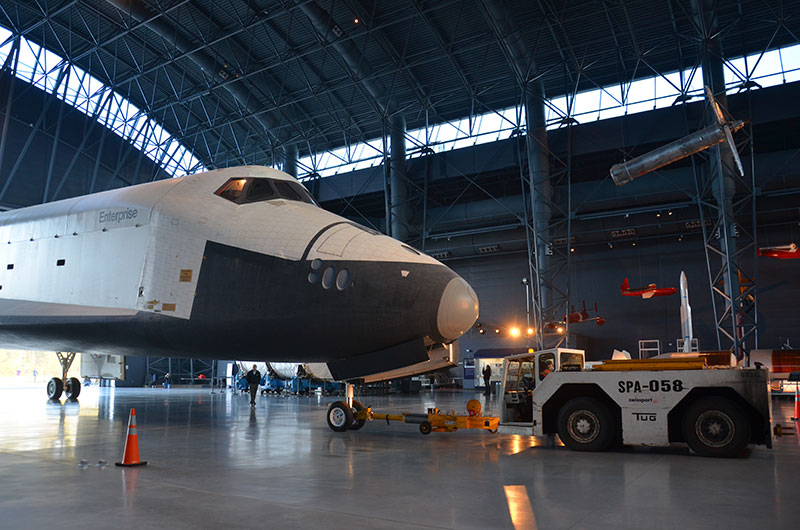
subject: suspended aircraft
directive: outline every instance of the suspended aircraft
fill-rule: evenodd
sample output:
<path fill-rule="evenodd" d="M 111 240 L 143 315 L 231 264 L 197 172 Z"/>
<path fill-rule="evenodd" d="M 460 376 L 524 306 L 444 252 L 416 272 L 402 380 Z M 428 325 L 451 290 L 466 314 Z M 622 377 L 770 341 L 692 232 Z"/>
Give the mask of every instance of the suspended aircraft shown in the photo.
<path fill-rule="evenodd" d="M 602 326 L 606 322 L 604 318 L 600 316 L 590 317 L 585 301 L 583 301 L 583 309 L 576 311 L 573 305 L 571 307 L 571 311 L 563 317 L 561 322 L 548 322 L 545 326 L 546 329 L 556 330 L 559 334 L 563 332 L 563 325 L 569 322 L 569 324 L 577 324 L 589 322 L 595 322 L 598 326 Z M 593 307 L 596 314 L 598 311 L 596 302 Z"/>
<path fill-rule="evenodd" d="M 796 259 L 800 258 L 800 253 L 796 244 L 792 243 L 788 245 L 769 247 L 765 247 L 757 249 L 757 255 L 760 256 L 782 259 Z"/>
<path fill-rule="evenodd" d="M 647 299 L 658 296 L 669 296 L 677 293 L 677 289 L 673 287 L 668 287 L 658 288 L 655 283 L 651 283 L 644 287 L 631 288 L 627 276 L 620 288 L 621 294 L 624 296 L 640 296 L 644 299 Z"/>

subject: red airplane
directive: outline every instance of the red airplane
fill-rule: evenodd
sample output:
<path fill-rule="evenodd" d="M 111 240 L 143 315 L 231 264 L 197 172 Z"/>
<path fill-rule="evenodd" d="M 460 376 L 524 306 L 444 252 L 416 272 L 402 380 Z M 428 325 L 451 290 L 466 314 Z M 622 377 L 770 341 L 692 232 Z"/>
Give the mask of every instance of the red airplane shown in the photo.
<path fill-rule="evenodd" d="M 624 282 L 620 287 L 621 293 L 624 296 L 640 296 L 644 299 L 648 299 L 657 296 L 669 296 L 677 293 L 677 289 L 673 287 L 658 288 L 654 282 L 645 287 L 631 288 L 627 277 Z"/>
<path fill-rule="evenodd" d="M 788 245 L 771 247 L 758 248 L 757 255 L 760 256 L 771 257 L 781 259 L 796 259 L 800 258 L 800 252 L 797 245 L 794 242 Z"/>
<path fill-rule="evenodd" d="M 562 322 L 566 323 L 568 318 L 570 324 L 574 324 L 595 321 L 598 326 L 602 326 L 605 322 L 604 318 L 600 316 L 590 317 L 585 305 L 585 301 L 583 301 L 583 309 L 580 311 L 575 311 L 574 306 L 571 307 L 571 312 L 562 319 Z M 597 314 L 597 305 L 595 302 L 595 311 Z"/>

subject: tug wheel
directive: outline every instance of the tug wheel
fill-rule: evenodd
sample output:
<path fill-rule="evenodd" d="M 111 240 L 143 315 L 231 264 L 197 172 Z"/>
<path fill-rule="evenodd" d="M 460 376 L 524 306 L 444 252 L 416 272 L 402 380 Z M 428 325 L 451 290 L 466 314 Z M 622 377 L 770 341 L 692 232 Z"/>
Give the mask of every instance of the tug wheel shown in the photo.
<path fill-rule="evenodd" d="M 683 418 L 683 432 L 684 438 L 691 449 L 699 455 L 709 457 L 735 457 L 739 455 L 749 442 L 751 433 L 751 426 L 746 416 L 738 406 L 730 400 L 720 397 L 706 397 L 696 401 L 687 408 Z"/>
<path fill-rule="evenodd" d="M 420 432 L 424 435 L 426 435 L 430 434 L 432 430 L 432 426 L 430 422 L 426 421 L 425 421 L 420 424 L 419 428 Z"/>
<path fill-rule="evenodd" d="M 612 414 L 604 404 L 594 398 L 575 398 L 566 403 L 559 412 L 557 424 L 559 437 L 569 449 L 581 451 L 602 451 L 607 449 L 614 439 L 616 431 Z"/>
<path fill-rule="evenodd" d="M 344 401 L 338 401 L 331 404 L 328 409 L 326 416 L 328 426 L 335 432 L 343 432 L 349 429 L 354 422 L 352 409 Z"/>

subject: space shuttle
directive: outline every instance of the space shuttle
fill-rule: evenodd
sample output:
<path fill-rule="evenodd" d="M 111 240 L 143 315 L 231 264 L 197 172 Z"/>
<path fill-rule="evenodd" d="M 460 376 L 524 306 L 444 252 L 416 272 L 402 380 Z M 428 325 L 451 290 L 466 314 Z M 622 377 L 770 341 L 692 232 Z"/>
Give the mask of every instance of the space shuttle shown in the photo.
<path fill-rule="evenodd" d="M 168 356 L 219 359 L 324 363 L 335 380 L 363 379 L 367 375 L 423 371 L 436 363 L 452 363 L 457 340 L 478 318 L 478 298 L 469 284 L 451 269 L 417 249 L 320 208 L 302 184 L 289 175 L 267 167 L 247 166 L 218 170 L 97 193 L 1 213 L 0 218 L 0 341 L 3 347 L 97 354 Z"/>

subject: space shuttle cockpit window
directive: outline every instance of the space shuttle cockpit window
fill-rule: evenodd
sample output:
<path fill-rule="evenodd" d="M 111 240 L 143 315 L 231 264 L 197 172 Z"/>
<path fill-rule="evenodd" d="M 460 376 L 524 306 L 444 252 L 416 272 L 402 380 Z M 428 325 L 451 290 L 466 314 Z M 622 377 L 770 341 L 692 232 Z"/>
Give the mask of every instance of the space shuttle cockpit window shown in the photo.
<path fill-rule="evenodd" d="M 237 204 L 241 204 L 267 201 L 273 199 L 283 199 L 317 205 L 316 201 L 303 186 L 295 182 L 265 178 L 240 178 L 231 179 L 214 193 L 219 196 Z"/>
<path fill-rule="evenodd" d="M 286 181 L 275 181 L 274 183 L 279 195 L 285 199 L 298 201 L 302 200 L 299 193 Z"/>
<path fill-rule="evenodd" d="M 236 203 L 239 203 L 242 196 L 242 193 L 247 183 L 247 179 L 238 178 L 240 179 L 231 179 L 222 186 L 216 193 L 219 196 Z"/>
<path fill-rule="evenodd" d="M 276 197 L 276 193 L 269 179 L 250 179 L 251 181 L 247 189 L 245 202 L 256 202 L 268 200 Z"/>

